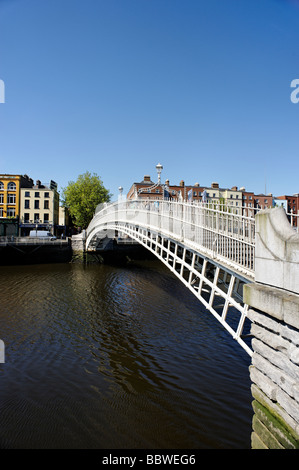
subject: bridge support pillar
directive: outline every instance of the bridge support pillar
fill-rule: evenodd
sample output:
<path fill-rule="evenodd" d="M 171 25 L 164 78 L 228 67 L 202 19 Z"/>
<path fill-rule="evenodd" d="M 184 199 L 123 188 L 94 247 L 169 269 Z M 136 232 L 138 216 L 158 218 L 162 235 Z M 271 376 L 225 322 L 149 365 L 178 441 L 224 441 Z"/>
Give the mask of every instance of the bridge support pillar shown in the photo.
<path fill-rule="evenodd" d="M 251 442 L 252 448 L 285 449 L 299 448 L 299 300 L 298 296 L 272 287 L 256 284 L 246 284 L 244 288 L 244 295 L 246 303 L 251 306 L 248 312 L 248 316 L 252 321 L 251 332 L 253 336 L 252 344 L 253 350 L 252 363 L 250 367 L 250 375 L 252 383 L 251 391 L 253 398 L 252 404 L 254 413 L 252 438 Z"/>
<path fill-rule="evenodd" d="M 253 416 L 251 445 L 253 449 L 299 449 L 299 286 L 299 235 L 292 230 L 282 210 L 271 209 L 256 216 L 256 234 L 255 283 L 244 285 L 243 300 L 249 307 L 248 316 L 252 322 L 251 330 L 253 354 L 250 369 L 250 375 L 252 383 L 251 390 L 253 398 Z"/>

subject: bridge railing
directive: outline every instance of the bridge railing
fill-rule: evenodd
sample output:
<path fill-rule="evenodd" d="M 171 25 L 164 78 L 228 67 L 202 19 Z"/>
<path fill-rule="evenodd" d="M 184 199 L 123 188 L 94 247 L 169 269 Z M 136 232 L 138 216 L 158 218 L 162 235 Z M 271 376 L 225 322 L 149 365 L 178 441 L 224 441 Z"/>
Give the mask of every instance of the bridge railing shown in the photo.
<path fill-rule="evenodd" d="M 227 208 L 203 203 L 183 202 L 164 200 L 127 200 L 110 204 L 100 205 L 97 209 L 95 216 L 87 230 L 87 246 L 100 227 L 112 230 L 115 226 L 120 224 L 125 228 L 126 224 L 133 224 L 157 233 L 162 233 L 164 236 L 182 241 L 188 246 L 240 270 L 250 277 L 254 276 L 255 223 L 254 216 L 237 214 Z"/>

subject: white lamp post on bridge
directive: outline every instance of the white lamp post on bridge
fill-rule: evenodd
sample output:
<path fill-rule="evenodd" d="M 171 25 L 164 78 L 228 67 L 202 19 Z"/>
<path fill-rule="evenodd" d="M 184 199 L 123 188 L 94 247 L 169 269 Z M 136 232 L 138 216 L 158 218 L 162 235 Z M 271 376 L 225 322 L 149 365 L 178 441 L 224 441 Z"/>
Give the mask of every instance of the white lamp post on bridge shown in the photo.
<path fill-rule="evenodd" d="M 157 183 L 156 183 L 151 186 L 146 188 L 140 188 L 135 194 L 137 198 L 141 193 L 150 192 L 155 189 L 159 186 L 161 186 L 162 190 L 162 197 L 164 200 L 164 195 L 165 191 L 168 191 L 168 188 L 166 184 L 162 184 L 161 181 L 161 175 L 163 168 L 163 167 L 159 162 L 156 166 L 157 173 L 158 177 L 158 179 Z"/>

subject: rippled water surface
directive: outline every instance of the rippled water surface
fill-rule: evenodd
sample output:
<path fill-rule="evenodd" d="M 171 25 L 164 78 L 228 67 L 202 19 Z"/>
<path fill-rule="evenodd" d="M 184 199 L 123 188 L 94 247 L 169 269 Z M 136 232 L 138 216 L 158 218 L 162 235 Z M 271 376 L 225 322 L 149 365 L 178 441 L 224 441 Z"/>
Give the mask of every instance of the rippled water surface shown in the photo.
<path fill-rule="evenodd" d="M 0 337 L 5 342 L 5 363 L 0 365 L 0 448 L 46 448 L 153 449 L 250 448 L 251 421 L 252 417 L 249 370 L 249 356 L 242 350 L 190 292 L 160 262 L 148 261 L 123 266 L 64 264 L 1 267 L 1 288 Z"/>

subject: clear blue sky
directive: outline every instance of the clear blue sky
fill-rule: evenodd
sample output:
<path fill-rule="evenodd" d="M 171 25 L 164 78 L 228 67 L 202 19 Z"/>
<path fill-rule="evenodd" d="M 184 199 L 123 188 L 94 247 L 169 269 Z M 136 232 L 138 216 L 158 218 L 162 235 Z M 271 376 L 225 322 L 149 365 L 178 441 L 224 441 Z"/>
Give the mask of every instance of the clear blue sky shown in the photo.
<path fill-rule="evenodd" d="M 26 174 L 43 182 L 55 179 L 60 189 L 86 171 L 98 174 L 106 187 L 117 197 L 119 185 L 127 192 L 133 182 L 141 181 L 146 173 L 156 180 L 156 163 L 163 164 L 162 180 L 177 184 L 183 178 L 187 184 L 201 183 L 204 187 L 216 181 L 223 187 L 242 186 L 256 193 L 292 194 L 299 191 L 299 104 L 291 101 L 291 81 L 299 78 L 299 1 L 292 0 L 0 0 L 0 78 L 5 84 L 5 103 L 0 104 L 0 173 Z"/>

